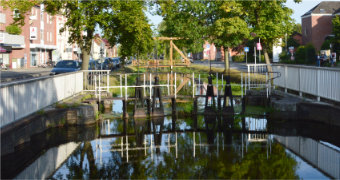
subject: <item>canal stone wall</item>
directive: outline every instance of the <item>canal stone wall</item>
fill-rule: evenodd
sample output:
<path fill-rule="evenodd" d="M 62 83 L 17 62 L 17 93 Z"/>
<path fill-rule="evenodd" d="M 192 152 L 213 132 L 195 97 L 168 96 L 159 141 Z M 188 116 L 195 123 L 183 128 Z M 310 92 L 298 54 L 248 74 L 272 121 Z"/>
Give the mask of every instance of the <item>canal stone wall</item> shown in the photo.
<path fill-rule="evenodd" d="M 11 83 L 3 84 L 0 87 L 0 128 L 15 122 L 20 119 L 29 115 L 41 109 L 64 99 L 72 96 L 83 91 L 83 72 L 76 72 L 74 73 L 70 73 L 47 77 L 30 80 L 19 81 Z"/>
<path fill-rule="evenodd" d="M 89 105 L 79 105 L 81 106 L 70 108 L 58 109 L 54 109 L 44 112 L 40 112 L 26 117 L 17 122 L 11 124 L 1 129 L 1 153 L 2 155 L 10 153 L 14 151 L 16 147 L 24 143 L 29 142 L 32 135 L 40 133 L 45 131 L 50 128 L 65 126 L 80 125 L 87 125 L 96 123 L 95 114 L 95 110 L 93 106 Z"/>

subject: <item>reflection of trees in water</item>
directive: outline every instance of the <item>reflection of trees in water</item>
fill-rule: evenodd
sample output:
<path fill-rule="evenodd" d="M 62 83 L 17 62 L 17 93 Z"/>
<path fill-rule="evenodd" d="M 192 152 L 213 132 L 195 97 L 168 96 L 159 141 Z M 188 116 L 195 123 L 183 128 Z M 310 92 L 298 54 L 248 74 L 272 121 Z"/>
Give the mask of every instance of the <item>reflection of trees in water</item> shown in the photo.
<path fill-rule="evenodd" d="M 93 154 L 93 148 L 90 142 L 85 142 L 67 161 L 66 166 L 68 170 L 66 178 L 71 179 L 99 179 L 104 178 L 127 179 L 144 179 L 150 177 L 159 179 L 198 178 L 206 178 L 213 179 L 222 178 L 245 179 L 250 178 L 254 179 L 275 178 L 294 179 L 299 178 L 296 174 L 297 162 L 285 152 L 285 149 L 277 143 L 272 143 L 272 153 L 267 157 L 267 153 L 266 148 L 259 143 L 249 143 L 247 152 L 242 159 L 241 152 L 232 146 L 238 141 L 231 143 L 231 139 L 237 140 L 241 134 L 232 134 L 230 130 L 230 117 L 223 117 L 228 119 L 222 119 L 223 131 L 225 142 L 224 150 L 220 145 L 218 152 L 212 151 L 208 151 L 204 148 L 197 148 L 195 158 L 193 155 L 193 133 L 178 133 L 178 158 L 173 148 L 170 152 L 162 151 L 157 153 L 157 158 L 151 159 L 149 153 L 148 157 L 144 155 L 144 150 L 129 151 L 129 163 L 126 162 L 126 155 L 122 156 L 120 152 L 111 151 L 102 164 L 96 163 Z M 138 122 L 137 125 L 133 122 L 128 125 L 136 133 L 136 137 L 129 137 L 129 144 L 139 146 L 144 142 L 143 140 L 146 129 L 149 132 L 150 125 L 155 126 L 160 126 L 164 123 L 164 119 L 154 120 L 150 124 L 150 121 Z M 213 145 L 215 144 L 218 120 L 215 117 L 214 121 L 207 118 L 203 119 L 203 116 L 199 116 L 197 124 L 201 128 L 205 127 L 207 131 L 201 133 L 203 142 Z M 152 127 L 151 136 L 154 136 L 155 144 L 161 145 L 161 140 L 162 134 L 159 130 L 165 129 Z M 121 143 L 121 138 L 117 138 L 116 141 L 111 143 L 111 149 L 116 144 Z M 123 122 L 116 125 L 123 131 Z M 62 178 L 61 174 L 56 174 L 54 178 Z M 179 120 L 175 123 L 180 123 L 185 120 Z M 216 150 L 217 146 L 211 146 Z M 155 138 L 160 135 L 159 139 Z M 172 141 L 174 140 L 172 134 Z"/>

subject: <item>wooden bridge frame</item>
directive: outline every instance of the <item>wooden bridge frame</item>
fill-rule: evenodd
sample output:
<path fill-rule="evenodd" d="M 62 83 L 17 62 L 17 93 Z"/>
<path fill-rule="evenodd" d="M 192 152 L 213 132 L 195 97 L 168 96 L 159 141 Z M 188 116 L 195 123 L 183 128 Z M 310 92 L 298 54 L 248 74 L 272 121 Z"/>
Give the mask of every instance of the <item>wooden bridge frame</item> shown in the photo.
<path fill-rule="evenodd" d="M 183 67 L 183 66 L 187 67 L 190 66 L 191 62 L 190 61 L 179 48 L 175 45 L 173 41 L 175 40 L 184 39 L 180 37 L 155 37 L 152 39 L 157 40 L 163 40 L 170 41 L 170 66 L 171 70 L 172 70 L 174 66 L 179 67 Z M 174 65 L 173 58 L 173 49 L 175 49 L 180 55 L 184 60 L 184 64 L 182 65 Z M 159 62 L 154 63 L 156 64 L 145 66 L 139 66 L 142 67 L 169 67 L 169 65 L 158 65 Z M 155 60 L 158 61 L 160 60 Z"/>

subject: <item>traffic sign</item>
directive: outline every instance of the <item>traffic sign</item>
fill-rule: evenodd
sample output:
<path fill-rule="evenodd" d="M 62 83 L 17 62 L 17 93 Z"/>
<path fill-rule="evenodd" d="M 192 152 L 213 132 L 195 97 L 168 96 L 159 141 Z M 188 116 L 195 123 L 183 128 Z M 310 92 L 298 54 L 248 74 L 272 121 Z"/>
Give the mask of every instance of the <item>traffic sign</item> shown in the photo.
<path fill-rule="evenodd" d="M 249 52 L 249 47 L 244 47 L 244 51 L 247 52 Z"/>
<path fill-rule="evenodd" d="M 260 43 L 256 43 L 257 47 L 257 50 L 262 50 L 262 47 Z"/>

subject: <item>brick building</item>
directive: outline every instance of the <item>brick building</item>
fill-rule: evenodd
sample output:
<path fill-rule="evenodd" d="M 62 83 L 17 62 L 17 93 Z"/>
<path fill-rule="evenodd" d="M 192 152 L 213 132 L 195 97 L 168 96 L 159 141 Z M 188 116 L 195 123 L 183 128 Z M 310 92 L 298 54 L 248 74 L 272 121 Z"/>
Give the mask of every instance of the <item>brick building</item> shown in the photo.
<path fill-rule="evenodd" d="M 316 50 L 320 50 L 321 47 L 326 37 L 332 34 L 332 20 L 335 15 L 336 14 L 340 12 L 340 1 L 323 1 L 303 15 L 302 15 L 301 19 L 302 23 L 302 40 L 303 44 L 305 44 L 312 43 L 316 49 Z"/>
<path fill-rule="evenodd" d="M 6 47 L 7 51 L 1 51 L 0 60 L 10 68 L 24 68 L 35 67 L 40 64 L 44 64 L 50 60 L 52 60 L 52 51 L 56 49 L 56 34 L 57 30 L 56 25 L 56 20 L 54 16 L 51 16 L 44 11 L 44 4 L 32 7 L 31 11 L 26 13 L 24 23 L 26 24 L 22 27 L 22 31 L 20 35 L 11 35 L 6 32 L 6 26 L 9 26 L 13 21 L 13 16 L 16 16 L 16 11 L 12 11 L 9 9 L 5 9 L 2 7 L 0 7 L 0 37 L 3 37 L 0 41 L 1 47 Z"/>

